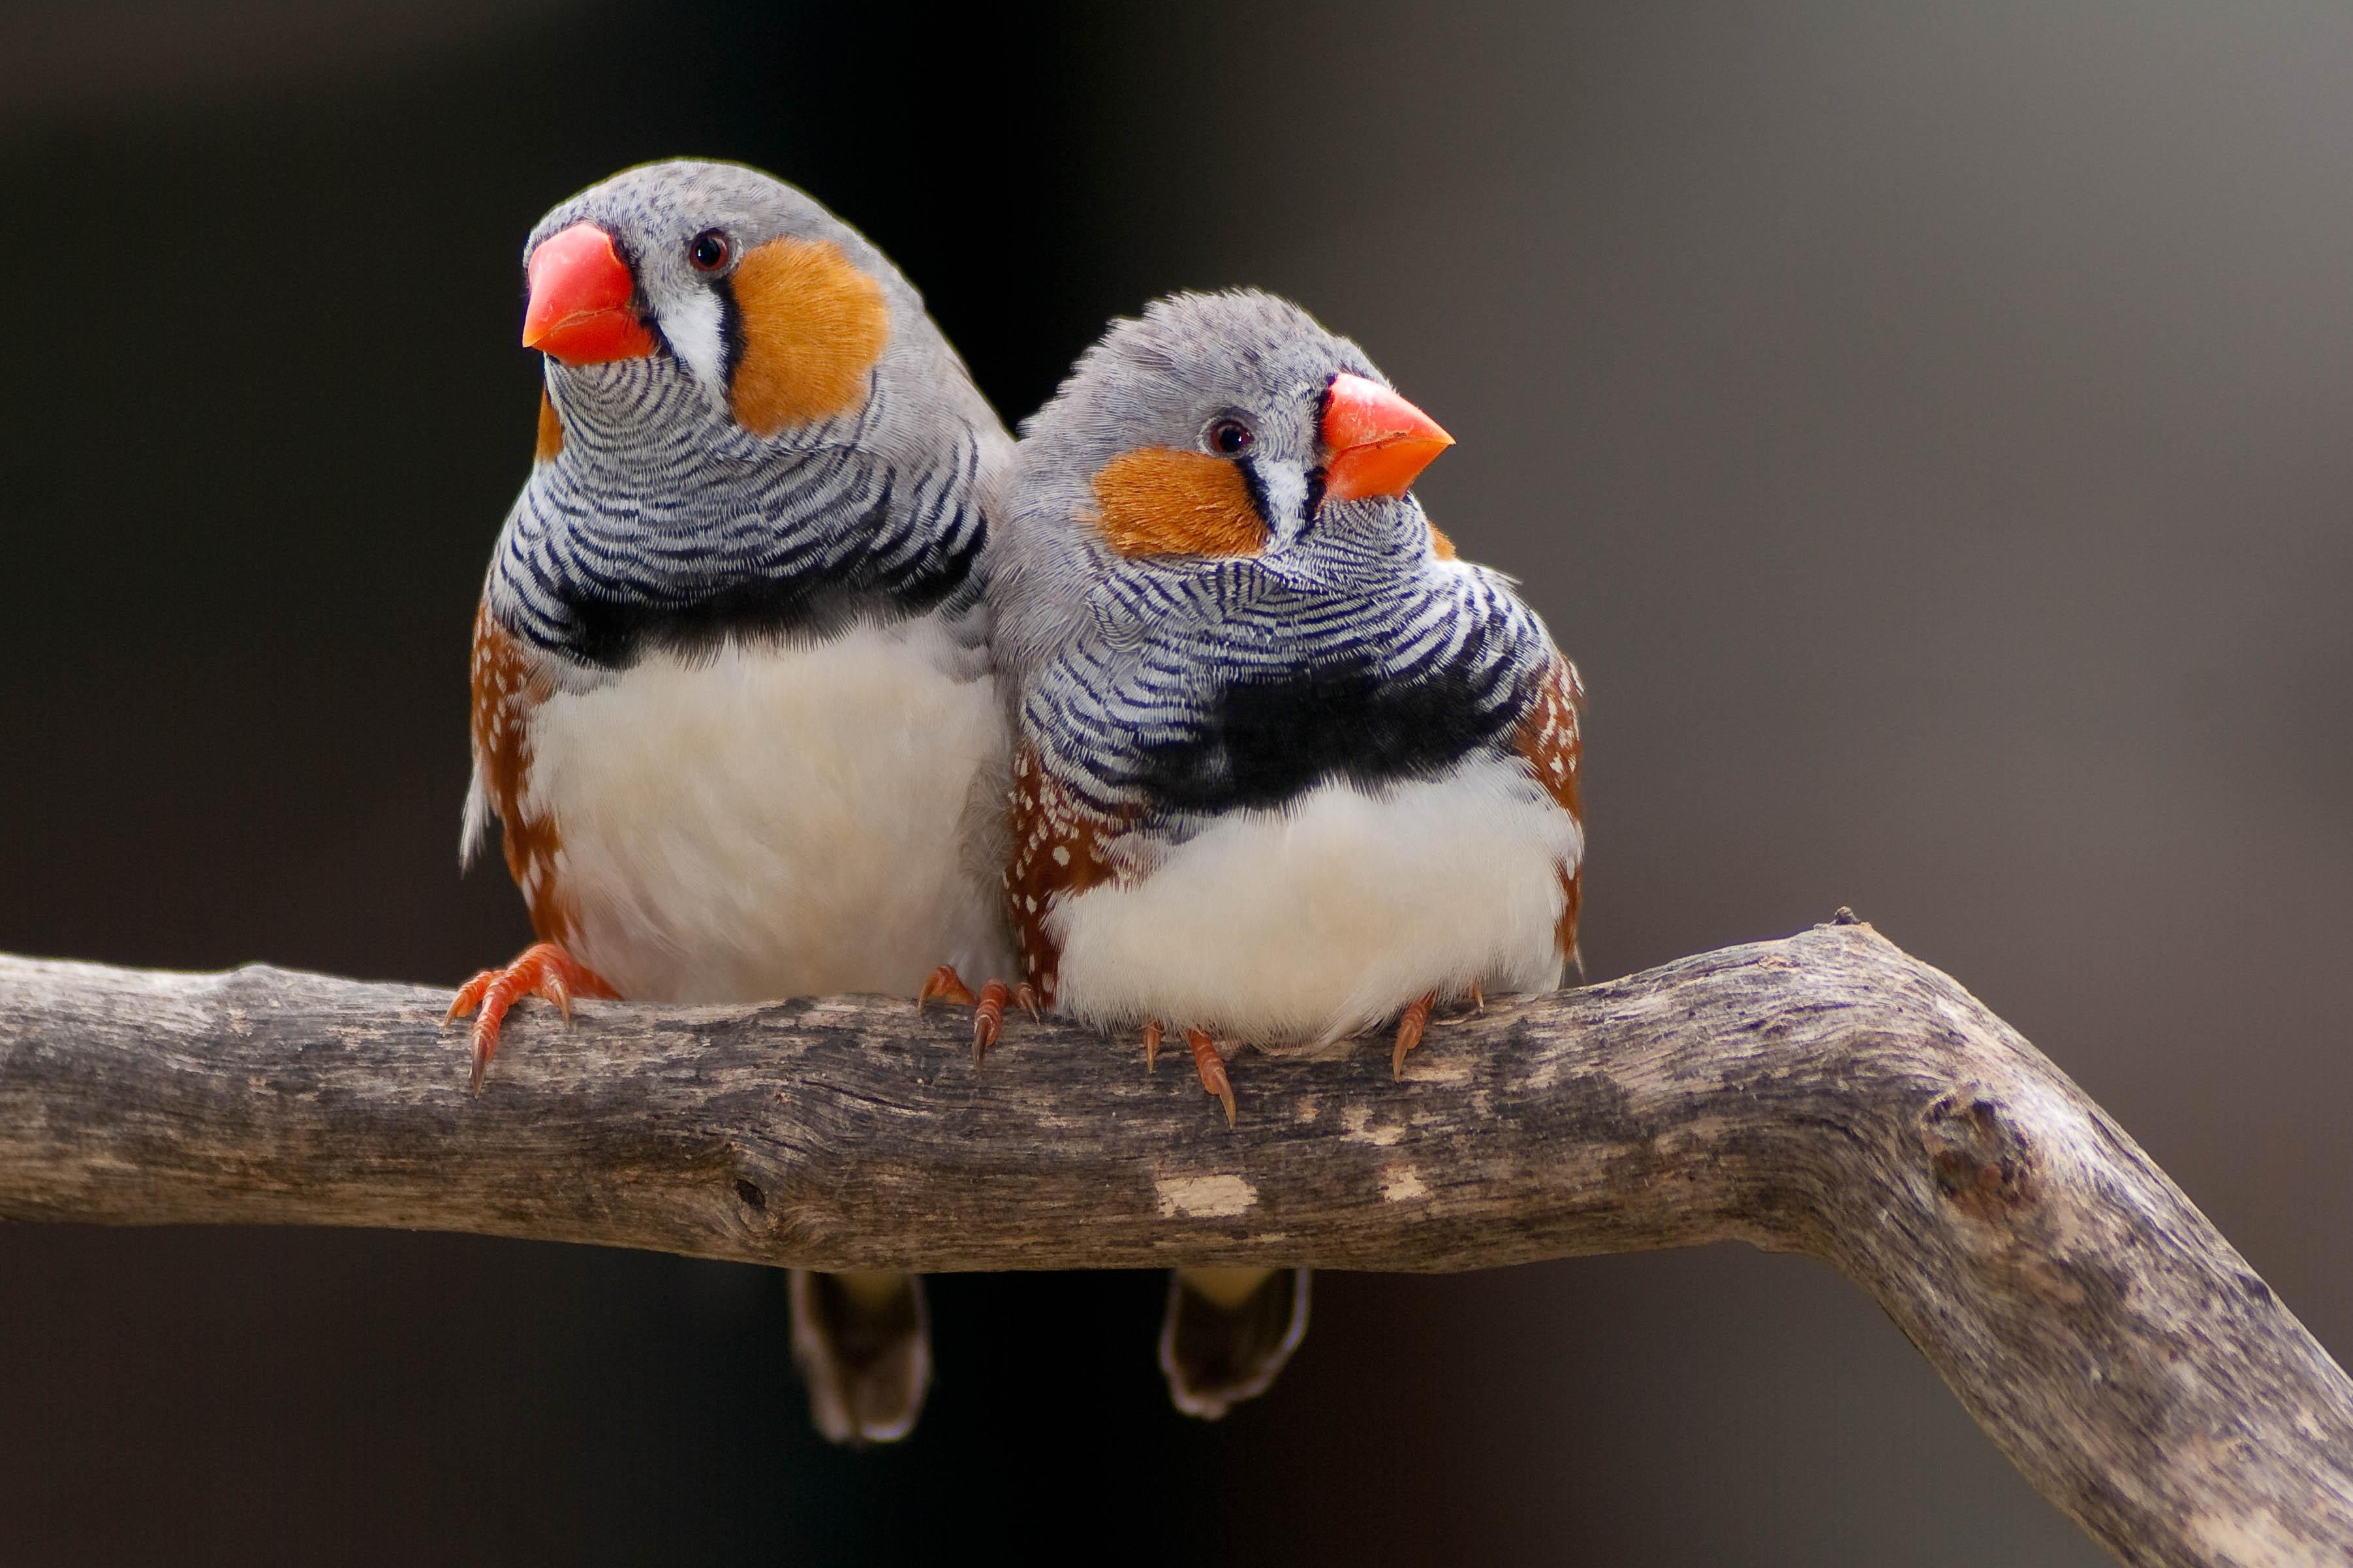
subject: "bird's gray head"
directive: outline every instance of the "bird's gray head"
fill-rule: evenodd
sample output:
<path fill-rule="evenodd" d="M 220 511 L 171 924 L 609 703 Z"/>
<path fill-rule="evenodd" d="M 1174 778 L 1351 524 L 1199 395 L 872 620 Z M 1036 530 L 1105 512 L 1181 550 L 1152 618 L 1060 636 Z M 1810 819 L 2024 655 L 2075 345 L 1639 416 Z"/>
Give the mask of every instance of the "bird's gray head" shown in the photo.
<path fill-rule="evenodd" d="M 983 508 L 1013 444 L 914 291 L 879 250 L 803 193 L 754 170 L 726 163 L 676 161 L 628 170 L 561 204 L 536 225 L 523 254 L 528 296 L 522 336 L 546 366 L 537 461 L 503 531 L 488 593 L 492 612 L 510 631 L 583 665 L 623 668 L 651 647 L 697 650 L 716 639 L 828 637 L 856 619 L 886 620 L 976 602 L 987 533 Z"/>
<path fill-rule="evenodd" d="M 560 204 L 533 229 L 523 258 L 529 292 L 522 342 L 544 353 L 557 412 L 603 418 L 681 415 L 676 393 L 692 391 L 694 411 L 728 423 L 756 441 L 786 440 L 861 409 L 876 379 L 949 381 L 951 395 L 979 404 L 960 364 L 925 313 L 920 298 L 880 251 L 806 194 L 754 169 L 728 163 L 680 160 L 633 167 Z"/>
<path fill-rule="evenodd" d="M 1054 400 L 1027 424 L 1013 489 L 1022 506 L 1060 506 L 1105 549 L 1124 558 L 1170 559 L 1278 554 L 1298 542 L 1343 503 L 1398 499 L 1451 437 L 1394 392 L 1356 343 L 1326 331 L 1300 308 L 1261 292 L 1176 295 L 1151 304 L 1138 320 L 1118 321 L 1081 361 Z"/>
<path fill-rule="evenodd" d="M 1091 805 L 1181 840 L 1232 808 L 1274 809 L 1333 777 L 1375 789 L 1401 779 L 1433 778 L 1473 750 L 1506 746 L 1523 699 L 1549 657 L 1541 626 L 1498 576 L 1455 559 L 1409 492 L 1414 479 L 1451 438 L 1388 386 L 1361 351 L 1290 304 L 1257 292 L 1175 296 L 1112 328 L 1026 429 L 1001 502 L 991 588 L 992 651 L 1023 742 L 1045 772 Z"/>

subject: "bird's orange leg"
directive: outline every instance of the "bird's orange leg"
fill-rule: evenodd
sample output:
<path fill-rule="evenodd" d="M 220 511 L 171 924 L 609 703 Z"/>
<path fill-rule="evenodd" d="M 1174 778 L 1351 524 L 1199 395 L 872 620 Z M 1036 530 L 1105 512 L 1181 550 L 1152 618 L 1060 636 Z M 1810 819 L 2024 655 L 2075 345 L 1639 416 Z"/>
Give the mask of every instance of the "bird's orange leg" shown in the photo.
<path fill-rule="evenodd" d="M 1236 1122 L 1236 1101 L 1224 1060 L 1208 1035 L 1198 1029 L 1188 1027 L 1184 1031 L 1192 1053 L 1197 1071 L 1205 1090 L 1221 1102 L 1230 1130 Z"/>
<path fill-rule="evenodd" d="M 1433 990 L 1408 1005 L 1400 1016 L 1394 1040 L 1392 1061 L 1393 1079 L 1401 1079 L 1403 1063 L 1408 1054 L 1419 1045 L 1438 994 Z"/>
<path fill-rule="evenodd" d="M 941 964 L 927 979 L 916 997 L 919 1013 L 934 998 L 975 1008 L 974 1053 L 976 1068 L 980 1066 L 987 1050 L 999 1038 L 1004 1010 L 1008 1001 L 1022 1007 L 1035 1021 L 1043 1017 L 1035 989 L 1027 982 L 1009 987 L 1001 980 L 988 979 L 976 996 L 953 964 Z"/>
<path fill-rule="evenodd" d="M 478 1094 L 497 1046 L 502 1022 L 512 1006 L 525 994 L 536 994 L 555 1005 L 568 1025 L 574 997 L 618 999 L 618 993 L 599 975 L 575 960 L 555 942 L 533 943 L 506 967 L 482 971 L 459 988 L 446 1016 L 447 1021 L 477 1014 L 470 1034 L 472 1055 L 470 1089 Z"/>
<path fill-rule="evenodd" d="M 1154 1070 L 1158 1052 L 1164 1037 L 1164 1026 L 1159 1018 L 1155 1017 L 1145 1021 L 1143 1031 L 1143 1040 L 1148 1074 Z"/>

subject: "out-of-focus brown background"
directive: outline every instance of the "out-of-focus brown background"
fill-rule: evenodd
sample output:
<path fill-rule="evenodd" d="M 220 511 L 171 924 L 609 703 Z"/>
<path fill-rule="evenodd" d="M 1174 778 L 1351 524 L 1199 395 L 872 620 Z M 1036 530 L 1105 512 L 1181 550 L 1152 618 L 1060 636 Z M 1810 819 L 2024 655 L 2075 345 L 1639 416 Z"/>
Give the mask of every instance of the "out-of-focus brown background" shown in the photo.
<path fill-rule="evenodd" d="M 451 983 L 527 935 L 502 875 L 456 876 L 468 620 L 491 541 L 529 460 L 536 363 L 517 348 L 520 239 L 544 207 L 622 164 L 676 153 L 742 157 L 809 186 L 897 256 L 1009 417 L 1032 409 L 1107 315 L 1174 286 L 1270 285 L 1350 334 L 1461 439 L 1422 493 L 1466 551 L 1518 574 L 1593 689 L 1588 955 L 1598 976 L 1805 925 L 1849 903 L 2013 1020 L 2124 1121 L 2332 1348 L 2353 1351 L 2348 985 L 2353 958 L 2353 15 L 2338 5 L 1194 5 L 936 16 L 914 7 L 484 0 L 16 5 L 0 13 L 0 949 L 159 965 L 274 963 Z M 0 1561 L 40 1563 L 843 1561 L 1072 1543 L 1131 1562 L 2087 1564 L 2103 1559 L 2026 1489 L 1867 1298 L 1819 1266 L 1738 1250 L 1587 1261 L 1449 1279 L 1324 1276 L 1314 1332 L 1275 1394 L 1211 1427 L 1170 1414 L 1150 1360 L 1160 1285 L 1143 1275 L 937 1281 L 940 1383 L 918 1435 L 893 1452 L 838 1454 L 808 1432 L 773 1274 L 665 1258 L 424 1235 L 0 1227 Z"/>

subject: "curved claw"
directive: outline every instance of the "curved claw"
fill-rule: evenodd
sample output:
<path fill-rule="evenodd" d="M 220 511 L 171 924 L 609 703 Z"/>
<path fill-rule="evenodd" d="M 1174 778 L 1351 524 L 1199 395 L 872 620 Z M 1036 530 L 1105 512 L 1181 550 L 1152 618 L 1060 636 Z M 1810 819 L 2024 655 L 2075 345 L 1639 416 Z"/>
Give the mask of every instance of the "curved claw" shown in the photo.
<path fill-rule="evenodd" d="M 1430 1014 L 1436 1000 L 1435 991 L 1426 994 L 1407 1005 L 1400 1016 L 1394 1041 L 1392 1058 L 1392 1079 L 1401 1079 L 1403 1063 L 1408 1054 L 1420 1044 Z"/>
<path fill-rule="evenodd" d="M 575 996 L 617 1000 L 617 991 L 554 942 L 540 942 L 529 947 L 505 968 L 481 971 L 458 990 L 444 1022 L 477 1014 L 469 1037 L 471 1049 L 470 1092 L 479 1093 L 497 1046 L 503 1020 L 514 1004 L 526 994 L 536 994 L 555 1005 L 568 1026 Z"/>
<path fill-rule="evenodd" d="M 1147 1072 L 1154 1071 L 1157 1055 L 1164 1038 L 1164 1027 L 1161 1020 L 1155 1016 L 1145 1023 L 1143 1031 L 1143 1039 Z"/>
<path fill-rule="evenodd" d="M 1205 1090 L 1221 1102 L 1230 1130 L 1236 1124 L 1237 1104 L 1224 1060 L 1208 1033 L 1188 1026 L 1184 1032 L 1192 1053 L 1197 1071 Z"/>

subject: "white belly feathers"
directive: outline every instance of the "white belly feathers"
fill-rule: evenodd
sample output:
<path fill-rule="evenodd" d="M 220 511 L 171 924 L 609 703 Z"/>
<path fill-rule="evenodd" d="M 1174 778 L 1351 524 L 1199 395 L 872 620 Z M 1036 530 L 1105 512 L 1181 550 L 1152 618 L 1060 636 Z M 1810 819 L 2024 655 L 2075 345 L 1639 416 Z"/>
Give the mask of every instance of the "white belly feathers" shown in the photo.
<path fill-rule="evenodd" d="M 977 863 L 995 834 L 972 832 L 1002 810 L 1005 763 L 1001 713 L 992 682 L 933 616 L 882 627 L 858 627 L 818 647 L 729 647 L 696 663 L 656 654 L 601 689 L 553 696 L 535 712 L 524 806 L 533 816 L 551 816 L 560 841 L 554 878 L 575 915 L 575 955 L 632 999 L 717 1002 L 852 992 L 913 994 L 934 964 L 955 962 L 968 976 L 1006 972 L 995 866 Z"/>
<path fill-rule="evenodd" d="M 1061 1011 L 1108 1027 L 1157 1016 L 1170 1027 L 1198 1026 L 1220 1039 L 1265 1045 L 1325 1042 L 1373 1026 L 1427 992 L 1460 998 L 1475 983 L 1493 992 L 1552 989 L 1562 978 L 1556 931 L 1564 902 L 1561 872 L 1580 861 L 1579 826 L 1535 785 L 1516 758 L 1472 763 L 1440 780 L 1397 784 L 1373 795 L 1344 784 L 1326 784 L 1279 810 L 1232 813 L 1129 880 L 1098 885 L 1060 904 L 1046 921 L 1061 946 L 1055 1000 Z"/>

